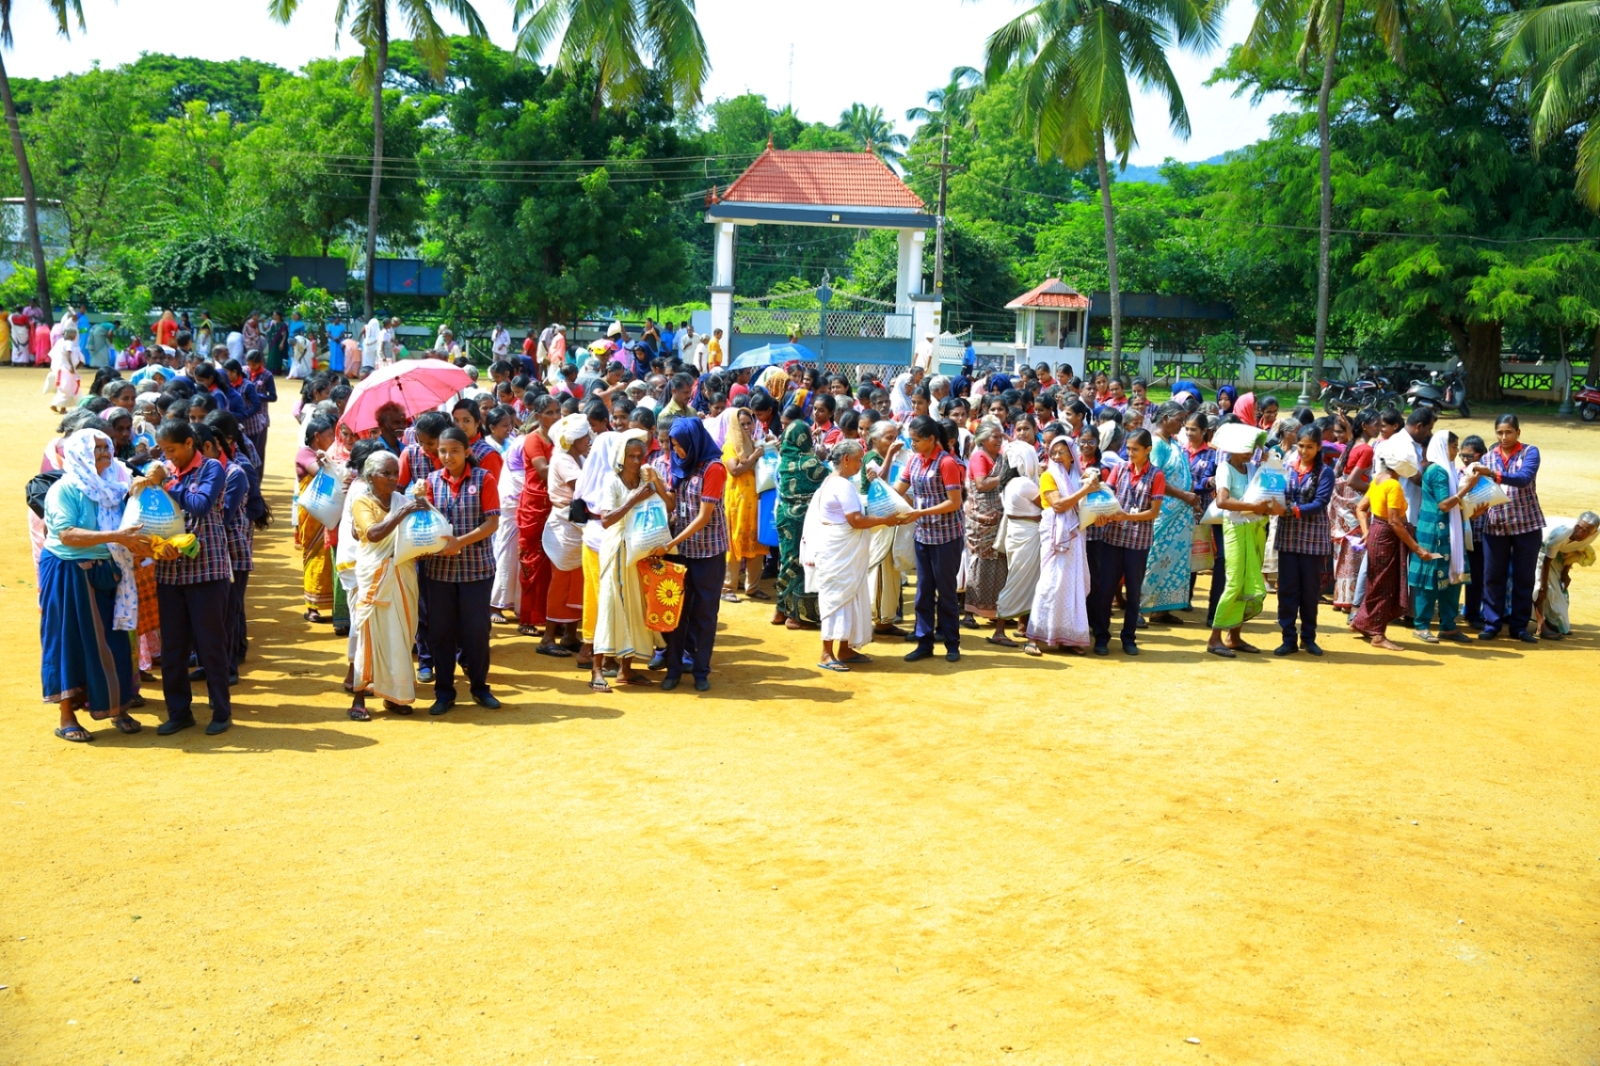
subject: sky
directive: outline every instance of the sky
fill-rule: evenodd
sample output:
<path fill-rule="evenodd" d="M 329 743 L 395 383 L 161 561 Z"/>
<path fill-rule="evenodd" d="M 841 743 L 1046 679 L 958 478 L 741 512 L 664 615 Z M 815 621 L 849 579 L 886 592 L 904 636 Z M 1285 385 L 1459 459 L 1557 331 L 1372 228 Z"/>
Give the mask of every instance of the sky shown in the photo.
<path fill-rule="evenodd" d="M 854 101 L 878 105 L 908 133 L 905 110 L 923 103 L 927 90 L 944 84 L 954 66 L 979 66 L 986 35 L 1026 7 L 1020 0 L 815 0 L 781 5 L 770 0 L 698 0 L 699 19 L 712 63 L 706 99 L 757 91 L 778 108 L 790 102 L 806 121 L 832 121 Z M 263 0 L 83 0 L 89 32 L 62 41 L 45 15 L 46 3 L 17 4 L 13 9 L 14 48 L 4 59 L 12 76 L 46 77 L 132 61 L 148 50 L 223 61 L 246 56 L 294 69 L 311 59 L 334 54 L 333 0 L 304 0 L 291 27 L 270 20 Z M 1169 57 L 1188 103 L 1194 133 L 1184 142 L 1167 128 L 1165 104 L 1141 96 L 1135 116 L 1140 142 L 1129 157 L 1133 165 L 1153 165 L 1169 157 L 1192 163 L 1262 138 L 1272 109 L 1231 97 L 1231 86 L 1206 87 L 1202 84 L 1226 52 L 1246 34 L 1254 6 L 1240 1 L 1230 6 L 1221 46 L 1205 58 L 1178 53 Z M 477 2 L 493 41 L 508 48 L 514 39 L 509 3 Z M 346 55 L 353 46 L 347 36 L 342 41 Z"/>

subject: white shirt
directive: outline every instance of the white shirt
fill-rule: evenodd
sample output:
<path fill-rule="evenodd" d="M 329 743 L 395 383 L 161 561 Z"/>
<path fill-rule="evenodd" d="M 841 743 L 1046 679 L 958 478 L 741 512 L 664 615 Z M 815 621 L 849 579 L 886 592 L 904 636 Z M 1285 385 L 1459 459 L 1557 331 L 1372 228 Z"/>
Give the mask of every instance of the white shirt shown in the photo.
<path fill-rule="evenodd" d="M 932 342 L 925 340 L 917 348 L 913 362 L 913 366 L 921 367 L 927 375 L 933 373 L 934 349 Z"/>
<path fill-rule="evenodd" d="M 822 508 L 822 517 L 825 522 L 840 525 L 847 524 L 847 514 L 862 512 L 861 497 L 850 480 L 839 476 L 831 476 L 818 489 L 813 500 L 813 506 L 820 504 Z"/>
<path fill-rule="evenodd" d="M 237 360 L 242 363 L 245 355 L 243 337 L 240 331 L 235 330 L 229 333 L 226 340 L 226 344 L 230 358 Z"/>
<path fill-rule="evenodd" d="M 511 339 L 508 330 L 501 328 L 495 331 L 492 338 L 492 349 L 494 356 L 498 359 L 505 358 L 509 353 Z"/>
<path fill-rule="evenodd" d="M 362 348 L 362 364 L 363 368 L 375 366 L 383 340 L 383 328 L 378 318 L 374 317 L 367 322 L 363 329 L 361 342 Z"/>

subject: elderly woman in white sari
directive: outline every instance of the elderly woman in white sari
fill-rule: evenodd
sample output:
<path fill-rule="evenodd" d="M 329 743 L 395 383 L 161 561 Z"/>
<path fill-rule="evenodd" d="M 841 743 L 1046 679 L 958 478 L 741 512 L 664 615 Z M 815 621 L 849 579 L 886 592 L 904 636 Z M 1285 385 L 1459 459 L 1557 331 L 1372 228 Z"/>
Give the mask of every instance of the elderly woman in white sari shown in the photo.
<path fill-rule="evenodd" d="M 1091 643 L 1087 609 L 1089 578 L 1084 536 L 1079 524 L 1078 503 L 1099 485 L 1099 468 L 1092 469 L 1086 480 L 1079 475 L 1077 454 L 1069 437 L 1061 436 L 1051 442 L 1048 467 L 1039 476 L 1040 499 L 1044 506 L 1040 529 L 1039 579 L 1033 599 L 1026 632 L 1029 639 L 1028 654 L 1041 654 L 1043 649 L 1060 647 L 1080 656 Z"/>
<path fill-rule="evenodd" d="M 1006 632 L 1007 620 L 1017 619 L 1023 632 L 1040 577 L 1041 516 L 1038 455 L 1033 445 L 1023 441 L 1012 441 L 1003 447 L 998 476 L 1002 516 L 996 535 L 996 548 L 1007 560 L 1006 582 L 997 596 L 995 632 L 987 641 L 1003 647 L 1016 647 Z M 1037 645 L 1030 642 L 1025 648 L 1029 654 L 1040 654 Z"/>
<path fill-rule="evenodd" d="M 591 691 L 602 693 L 612 691 L 604 676 L 604 660 L 615 661 L 617 684 L 645 686 L 652 683 L 633 672 L 633 657 L 651 655 L 655 638 L 646 623 L 645 602 L 637 559 L 630 559 L 625 534 L 627 519 L 646 501 L 661 494 L 663 486 L 655 470 L 645 462 L 648 435 L 642 429 L 624 432 L 611 453 L 611 466 L 598 499 L 598 509 L 589 521 L 603 530 L 599 555 L 597 618 L 594 634 Z M 668 519 L 663 512 L 661 520 L 664 528 Z"/>
<path fill-rule="evenodd" d="M 551 565 L 551 577 L 546 608 L 547 627 L 544 639 L 536 651 L 542 654 L 568 657 L 582 645 L 577 630 L 582 618 L 584 595 L 582 566 L 583 530 L 570 519 L 571 504 L 582 473 L 582 459 L 589 453 L 592 430 L 586 417 L 580 412 L 564 417 L 552 427 L 550 435 L 555 445 L 547 470 L 547 482 L 551 511 L 542 535 L 542 548 Z"/>
<path fill-rule="evenodd" d="M 818 667 L 833 672 L 848 672 L 850 665 L 872 661 L 857 650 L 871 641 L 873 633 L 872 590 L 867 578 L 872 562 L 873 537 L 869 530 L 905 523 L 902 514 L 874 518 L 865 514 L 855 480 L 861 469 L 863 452 L 861 442 L 847 439 L 834 446 L 829 457 L 834 471 L 815 492 L 807 514 L 800 551 L 806 592 L 816 594 L 821 621 L 822 657 Z"/>
<path fill-rule="evenodd" d="M 353 702 L 348 714 L 352 720 L 367 721 L 366 697 L 372 694 L 382 699 L 386 711 L 409 716 L 416 695 L 412 655 L 419 615 L 416 560 L 396 561 L 397 534 L 404 517 L 428 505 L 398 491 L 399 463 L 393 452 L 377 451 L 367 459 L 360 474 L 367 489 L 351 504 L 351 530 L 354 540 L 356 590 L 350 602 L 351 687 Z"/>
<path fill-rule="evenodd" d="M 1535 616 L 1540 622 L 1540 637 L 1558 641 L 1571 633 L 1569 589 L 1573 565 L 1592 566 L 1596 558 L 1596 543 L 1600 530 L 1600 517 L 1593 512 L 1584 512 L 1575 520 L 1567 518 L 1550 518 L 1546 522 L 1536 574 L 1537 580 L 1534 601 Z"/>

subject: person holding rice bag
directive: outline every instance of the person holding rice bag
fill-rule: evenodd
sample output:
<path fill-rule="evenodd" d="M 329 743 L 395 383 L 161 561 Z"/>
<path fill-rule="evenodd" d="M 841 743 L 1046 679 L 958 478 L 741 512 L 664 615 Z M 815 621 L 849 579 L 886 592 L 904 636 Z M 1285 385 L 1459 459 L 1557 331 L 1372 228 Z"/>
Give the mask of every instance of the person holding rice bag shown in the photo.
<path fill-rule="evenodd" d="M 1212 614 L 1212 631 L 1207 644 L 1207 653 L 1231 659 L 1241 652 L 1255 654 L 1261 650 L 1242 639 L 1242 624 L 1261 613 L 1266 593 L 1262 567 L 1267 528 L 1263 517 L 1282 512 L 1283 508 L 1272 497 L 1248 503 L 1244 500 L 1249 484 L 1249 460 L 1260 441 L 1261 434 L 1254 426 L 1235 421 L 1223 425 L 1214 435 L 1213 444 L 1221 458 L 1214 479 L 1216 493 L 1213 504 L 1222 514 L 1222 561 L 1226 578 Z"/>
<path fill-rule="evenodd" d="M 1414 537 L 1407 522 L 1407 508 L 1404 491 L 1405 481 L 1417 473 L 1418 467 L 1410 435 L 1396 434 L 1377 447 L 1374 480 L 1357 511 L 1369 553 L 1366 593 L 1359 610 L 1350 622 L 1351 628 L 1377 648 L 1394 651 L 1402 649 L 1385 635 L 1387 626 L 1408 614 L 1407 552 L 1415 553 L 1427 562 L 1442 559 L 1441 553 L 1424 551 Z"/>
<path fill-rule="evenodd" d="M 1534 644 L 1539 639 L 1527 630 L 1533 615 L 1533 600 L 1544 521 L 1536 485 L 1540 461 L 1538 448 L 1520 442 L 1520 422 L 1514 414 L 1501 414 L 1495 425 L 1497 442 L 1477 469 L 1504 490 L 1510 502 L 1489 509 L 1485 519 L 1485 582 L 1481 610 L 1483 625 L 1480 640 L 1493 640 L 1504 626 L 1515 639 Z"/>
<path fill-rule="evenodd" d="M 1137 632 L 1144 577 L 1153 539 L 1153 523 L 1161 511 L 1166 489 L 1164 473 L 1150 462 L 1153 441 L 1149 430 L 1140 428 L 1126 437 L 1127 463 L 1107 473 L 1106 484 L 1116 495 L 1121 510 L 1096 520 L 1106 525 L 1090 613 L 1095 655 L 1108 654 L 1114 594 L 1119 584 L 1125 585 L 1125 616 L 1119 637 L 1125 654 L 1138 655 Z"/>

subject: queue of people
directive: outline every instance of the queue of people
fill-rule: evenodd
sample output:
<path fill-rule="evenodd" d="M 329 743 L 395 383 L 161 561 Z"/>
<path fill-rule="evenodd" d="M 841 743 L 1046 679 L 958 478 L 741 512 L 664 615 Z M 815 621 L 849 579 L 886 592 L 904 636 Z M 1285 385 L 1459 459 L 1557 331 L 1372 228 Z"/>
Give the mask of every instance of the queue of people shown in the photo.
<path fill-rule="evenodd" d="M 721 608 L 747 599 L 771 604 L 773 625 L 818 632 L 818 669 L 840 674 L 872 664 L 867 645 L 905 641 L 904 661 L 961 660 L 963 631 L 988 629 L 987 644 L 1029 654 L 1139 654 L 1143 631 L 1203 622 L 1208 655 L 1259 654 L 1243 630 L 1277 595 L 1278 655 L 1323 654 L 1324 600 L 1372 647 L 1394 651 L 1397 625 L 1424 642 L 1565 637 L 1572 566 L 1592 563 L 1600 519 L 1545 520 L 1537 493 L 1539 457 L 1512 414 L 1497 419 L 1494 446 L 1436 427 L 1428 412 L 1364 412 L 1349 419 L 1280 412 L 1275 399 L 1179 383 L 1168 403 L 1151 403 L 1142 381 L 1079 380 L 1068 366 L 945 378 L 914 367 L 890 380 L 853 381 L 800 366 L 692 374 L 663 356 L 629 367 L 582 348 L 563 358 L 560 332 L 539 343 L 540 377 L 506 360 L 438 410 L 378 409 L 375 427 L 356 433 L 343 416 L 353 388 L 340 374 L 312 373 L 291 407 L 298 492 L 292 531 L 302 564 L 306 622 L 347 636 L 349 718 L 412 714 L 420 685 L 432 685 L 431 715 L 446 715 L 458 701 L 458 672 L 477 705 L 500 707 L 489 683 L 492 627 L 514 625 L 536 654 L 573 661 L 594 693 L 651 685 L 711 689 Z M 246 599 L 255 534 L 273 521 L 259 488 L 276 385 L 254 349 L 240 363 L 221 345 L 209 359 L 187 352 L 178 373 L 129 382 L 112 370 L 64 420 L 41 468 L 35 536 L 41 590 L 44 698 L 58 706 L 63 740 L 92 740 L 79 711 L 135 733 L 140 686 L 160 663 L 168 734 L 196 725 L 189 682 L 206 682 L 213 734 L 231 726 L 230 694 L 249 649 Z M 144 491 L 172 500 L 184 533 L 156 537 L 131 518 Z M 340 519 L 301 504 L 329 476 L 343 486 Z M 422 549 L 408 530 L 425 514 L 440 532 Z M 1210 574 L 1207 600 L 1196 599 L 1198 575 Z"/>

